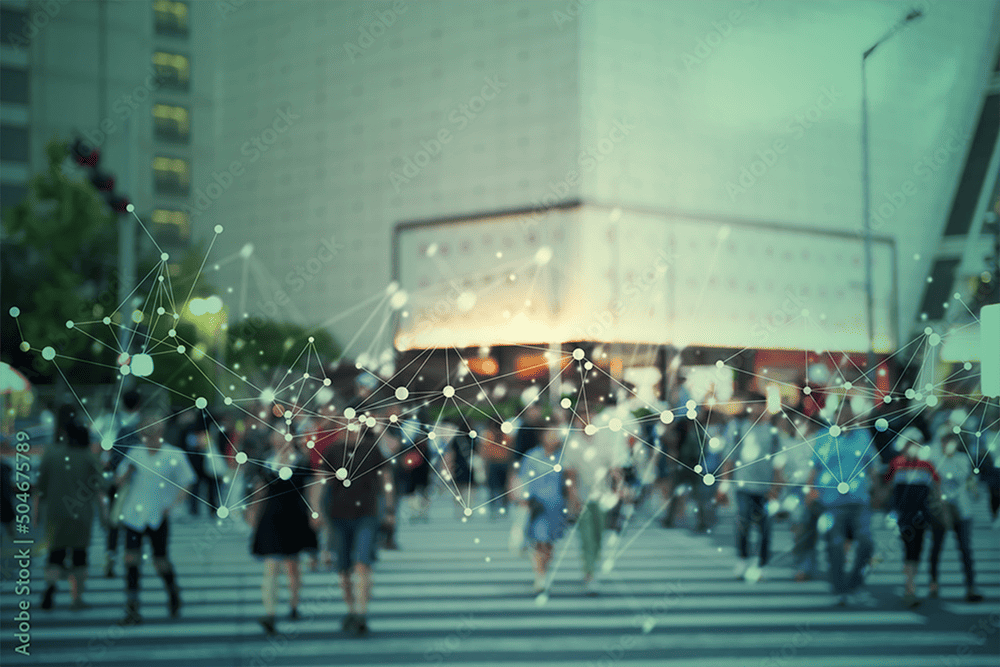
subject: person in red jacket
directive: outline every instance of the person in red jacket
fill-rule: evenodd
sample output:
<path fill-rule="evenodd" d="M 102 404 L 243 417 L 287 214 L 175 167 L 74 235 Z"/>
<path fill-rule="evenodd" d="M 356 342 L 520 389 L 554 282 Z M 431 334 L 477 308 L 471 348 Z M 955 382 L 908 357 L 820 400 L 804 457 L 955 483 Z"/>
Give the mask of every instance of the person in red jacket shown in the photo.
<path fill-rule="evenodd" d="M 931 524 L 931 505 L 937 494 L 940 478 L 932 463 L 920 456 L 923 437 L 917 428 L 908 428 L 900 436 L 903 452 L 891 461 L 885 477 L 885 482 L 893 487 L 893 506 L 904 547 L 904 573 L 906 578 L 904 604 L 912 608 L 919 606 L 920 602 L 916 597 L 915 580 L 919 565 L 925 531 Z"/>

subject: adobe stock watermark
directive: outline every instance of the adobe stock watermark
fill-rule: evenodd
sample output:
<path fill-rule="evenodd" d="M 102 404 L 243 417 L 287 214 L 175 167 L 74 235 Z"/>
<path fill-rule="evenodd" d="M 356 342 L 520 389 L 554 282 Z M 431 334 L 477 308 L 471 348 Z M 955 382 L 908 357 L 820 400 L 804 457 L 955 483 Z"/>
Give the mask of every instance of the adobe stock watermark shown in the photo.
<path fill-rule="evenodd" d="M 780 650 L 772 651 L 769 657 L 764 662 L 760 663 L 760 667 L 783 667 L 790 664 L 788 663 L 799 654 L 799 650 L 807 646 L 813 641 L 814 637 L 813 631 L 810 629 L 811 623 L 807 622 L 804 626 L 801 624 L 796 625 L 796 632 L 792 639 L 784 644 Z M 801 660 L 794 664 L 801 664 Z"/>
<path fill-rule="evenodd" d="M 291 302 L 291 297 L 303 290 L 307 284 L 315 280 L 318 275 L 327 267 L 332 264 L 334 257 L 346 247 L 337 241 L 337 235 L 332 235 L 328 238 L 322 238 L 317 245 L 314 255 L 308 259 L 287 272 L 284 278 L 284 284 L 289 289 L 275 289 L 271 299 L 258 305 L 257 309 L 272 318 L 277 319 L 281 314 L 279 308 L 287 307 Z M 247 259 L 252 252 L 252 246 L 245 246 L 241 253 Z"/>
<path fill-rule="evenodd" d="M 471 635 L 473 631 L 482 628 L 482 623 L 471 614 L 466 614 L 461 617 L 461 621 L 456 630 L 434 644 L 432 648 L 423 654 L 426 661 L 436 664 L 440 664 L 459 649 L 463 641 Z"/>
<path fill-rule="evenodd" d="M 632 604 L 634 611 L 633 622 L 638 628 L 638 634 L 648 634 L 656 626 L 656 618 L 675 606 L 685 597 L 687 592 L 679 580 L 668 585 L 668 591 L 653 604 L 645 607 L 636 604 Z M 623 659 L 627 651 L 635 645 L 637 638 L 636 633 L 627 633 L 622 635 L 604 651 L 601 658 L 596 662 L 592 660 L 587 663 L 591 667 L 611 667 Z M 617 588 L 621 588 L 621 583 L 616 581 Z M 630 597 L 630 604 L 636 600 Z"/>
<path fill-rule="evenodd" d="M 217 9 L 224 18 L 236 12 L 246 5 L 247 0 L 220 0 L 215 3 Z"/>
<path fill-rule="evenodd" d="M 870 225 L 873 230 L 881 229 L 888 221 L 892 220 L 905 204 L 918 194 L 919 190 L 916 182 L 910 178 L 900 182 L 898 187 L 882 193 L 883 200 L 872 205 L 873 209 L 870 213 Z M 956 130 L 950 127 L 946 139 L 929 155 L 923 156 L 914 163 L 912 170 L 913 175 L 920 178 L 925 182 L 930 182 L 956 155 L 961 153 L 963 145 Z M 859 227 L 858 232 L 863 234 L 863 228 Z"/>
<path fill-rule="evenodd" d="M 549 191 L 540 198 L 535 198 L 531 203 L 537 209 L 518 219 L 523 231 L 530 225 L 537 224 L 548 215 L 550 207 L 562 201 L 583 176 L 595 170 L 598 164 L 614 151 L 616 146 L 624 140 L 636 126 L 636 121 L 624 115 L 621 119 L 614 119 L 608 132 L 597 143 L 596 148 L 591 146 L 581 151 L 578 157 L 576 169 L 572 169 L 558 182 L 548 182 Z"/>
<path fill-rule="evenodd" d="M 362 25 L 358 27 L 359 33 L 357 43 L 351 42 L 345 42 L 343 46 L 352 63 L 361 55 L 375 44 L 376 40 L 386 34 L 390 27 L 394 25 L 399 15 L 405 14 L 409 7 L 405 0 L 396 0 L 390 8 L 375 12 L 374 19 L 363 21 Z"/>
<path fill-rule="evenodd" d="M 585 327 L 581 326 L 574 331 L 579 340 L 600 340 L 600 336 L 611 326 L 632 298 L 648 291 L 666 274 L 673 261 L 664 250 L 660 250 L 654 263 L 639 273 L 637 278 L 627 280 L 623 285 L 621 294 L 613 305 L 594 317 L 593 321 Z"/>
<path fill-rule="evenodd" d="M 401 161 L 403 165 L 400 170 L 390 169 L 387 176 L 396 193 L 400 192 L 402 184 L 407 184 L 420 175 L 432 159 L 441 154 L 444 146 L 454 139 L 453 131 L 446 126 L 441 128 L 431 139 L 421 139 L 420 148 L 412 157 L 406 156 Z M 447 118 L 448 122 L 456 126 L 454 130 L 455 134 L 464 130 L 485 110 L 489 102 L 495 99 L 510 84 L 499 75 L 484 78 L 485 84 L 478 95 L 472 96 L 467 103 L 462 103 L 448 113 Z"/>
<path fill-rule="evenodd" d="M 971 626 L 967 630 L 961 641 L 961 645 L 957 648 L 954 656 L 944 657 L 939 658 L 942 667 L 961 667 L 968 662 L 967 658 L 972 652 L 973 646 L 984 646 L 989 638 L 1000 630 L 1000 613 L 994 612 L 982 618 Z"/>
<path fill-rule="evenodd" d="M 201 188 L 196 189 L 194 193 L 194 206 L 183 204 L 180 208 L 193 217 L 197 217 L 209 209 L 232 185 L 234 181 L 245 173 L 245 164 L 239 160 L 233 160 L 228 168 L 211 174 L 214 181 Z M 252 137 L 243 143 L 240 149 L 241 154 L 249 158 L 248 164 L 253 164 L 262 157 L 278 139 L 280 135 L 288 131 L 300 117 L 289 108 L 278 110 L 269 127 L 265 128 L 259 135 Z"/>
<path fill-rule="evenodd" d="M 140 105 L 150 99 L 152 93 L 158 90 L 162 85 L 164 81 L 157 73 L 155 69 L 151 67 L 142 83 L 134 88 L 131 92 L 120 96 L 112 102 L 111 109 L 116 114 L 121 122 L 127 120 L 134 113 L 140 109 Z M 98 128 L 93 130 L 85 130 L 81 132 L 83 138 L 91 148 L 100 148 L 108 138 L 119 130 L 119 126 L 112 117 L 107 117 L 100 121 Z"/>
<path fill-rule="evenodd" d="M 552 15 L 557 27 L 562 31 L 563 25 L 575 21 L 579 15 L 582 8 L 592 4 L 595 0 L 570 0 L 562 10 L 553 10 Z"/>
<path fill-rule="evenodd" d="M 31 40 L 38 36 L 41 30 L 47 26 L 61 11 L 63 7 L 72 0 L 46 0 L 29 4 L 25 18 L 21 20 L 21 25 L 17 27 L 3 25 L 3 29 L 7 31 L 7 40 L 10 44 L 24 48 L 29 46 Z"/>
<path fill-rule="evenodd" d="M 711 56 L 726 37 L 732 34 L 734 27 L 739 25 L 746 19 L 744 12 L 756 9 L 760 5 L 760 0 L 746 0 L 743 10 L 734 9 L 729 12 L 726 19 L 719 21 L 712 21 L 713 29 L 700 39 L 692 53 L 685 52 L 682 56 L 682 61 L 688 73 L 696 66 L 701 64 Z"/>
<path fill-rule="evenodd" d="M 741 169 L 736 183 L 729 180 L 726 184 L 726 189 L 731 201 L 754 186 L 763 175 L 780 160 L 780 156 L 786 154 L 790 145 L 783 139 L 775 139 L 769 147 L 757 153 L 760 159 L 752 161 L 749 166 L 745 166 Z M 795 114 L 795 119 L 787 124 L 785 131 L 795 141 L 802 140 L 806 131 L 816 125 L 823 116 L 843 94 L 832 86 L 820 88 L 820 93 L 814 105 L 802 113 Z"/>

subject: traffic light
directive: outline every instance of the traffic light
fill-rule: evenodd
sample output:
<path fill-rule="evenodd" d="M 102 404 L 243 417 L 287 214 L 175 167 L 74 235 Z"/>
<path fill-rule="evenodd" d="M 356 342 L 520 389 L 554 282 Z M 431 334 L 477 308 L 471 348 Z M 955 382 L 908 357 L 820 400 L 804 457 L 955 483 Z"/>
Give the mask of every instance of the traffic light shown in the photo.
<path fill-rule="evenodd" d="M 120 215 L 128 213 L 129 199 L 125 196 L 116 194 L 114 190 L 115 180 L 113 175 L 101 170 L 99 166 L 101 153 L 99 149 L 90 147 L 82 140 L 78 138 L 73 143 L 70 148 L 74 161 L 79 165 L 86 168 L 89 172 L 89 180 L 101 194 L 111 210 Z"/>

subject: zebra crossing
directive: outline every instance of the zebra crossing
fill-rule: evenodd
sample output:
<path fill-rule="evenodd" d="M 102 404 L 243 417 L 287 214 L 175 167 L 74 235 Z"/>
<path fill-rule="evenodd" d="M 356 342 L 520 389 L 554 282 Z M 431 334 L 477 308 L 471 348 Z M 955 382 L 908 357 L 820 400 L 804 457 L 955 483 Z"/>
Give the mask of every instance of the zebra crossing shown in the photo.
<path fill-rule="evenodd" d="M 979 586 L 987 601 L 966 605 L 958 551 L 949 540 L 943 556 L 941 597 L 911 611 L 899 603 L 903 579 L 898 541 L 880 521 L 875 522 L 876 545 L 886 559 L 874 567 L 868 582 L 879 603 L 878 609 L 836 608 L 824 581 L 795 582 L 784 554 L 792 544 L 787 525 L 778 523 L 773 541 L 775 557 L 764 581 L 752 585 L 731 576 L 735 558 L 731 535 L 732 517 L 724 514 L 712 535 L 694 535 L 683 529 L 665 530 L 639 516 L 634 518 L 614 545 L 607 532 L 604 555 L 608 558 L 597 598 L 584 595 L 575 534 L 557 546 L 547 595 L 533 596 L 530 559 L 508 550 L 509 520 L 476 514 L 461 522 L 446 498 L 435 500 L 429 524 L 400 524 L 401 551 L 380 552 L 366 638 L 350 638 L 339 630 L 344 608 L 335 573 L 304 570 L 300 620 L 288 620 L 287 590 L 279 607 L 278 635 L 267 639 L 255 620 L 264 612 L 260 599 L 261 565 L 248 554 L 249 528 L 235 520 L 216 525 L 205 520 L 172 523 L 171 549 L 184 603 L 180 619 L 168 618 L 166 594 L 149 561 L 142 568 L 142 626 L 120 628 L 116 623 L 123 613 L 123 581 L 98 576 L 103 552 L 96 530 L 85 598 L 91 609 L 70 611 L 68 585 L 62 581 L 53 611 L 37 608 L 44 582 L 42 553 L 32 559 L 31 656 L 15 653 L 12 623 L 20 598 L 14 594 L 14 583 L 6 574 L 2 585 L 0 659 L 4 665 L 255 667 L 286 665 L 290 667 L 385 665 L 486 665 L 757 667 L 804 665 L 838 667 L 994 666 L 1000 663 L 1000 541 L 985 512 L 977 516 L 974 539 Z"/>

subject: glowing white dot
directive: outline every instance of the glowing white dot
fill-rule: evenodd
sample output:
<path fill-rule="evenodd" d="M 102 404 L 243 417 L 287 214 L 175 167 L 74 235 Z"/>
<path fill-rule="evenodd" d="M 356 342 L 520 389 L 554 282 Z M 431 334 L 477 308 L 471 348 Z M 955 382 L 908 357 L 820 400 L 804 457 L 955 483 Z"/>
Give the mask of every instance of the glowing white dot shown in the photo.
<path fill-rule="evenodd" d="M 324 386 L 329 386 L 331 385 L 331 381 L 330 378 L 324 378 L 323 383 Z"/>
<path fill-rule="evenodd" d="M 285 441 L 287 442 L 291 442 L 293 438 L 292 434 L 290 433 L 286 433 L 284 436 Z"/>
<path fill-rule="evenodd" d="M 960 426 L 956 425 L 957 426 L 954 426 L 952 430 L 954 434 L 961 434 L 962 430 Z"/>
<path fill-rule="evenodd" d="M 888 421 L 884 418 L 880 418 L 875 421 L 875 427 L 878 432 L 884 432 L 888 429 L 889 425 Z"/>
<path fill-rule="evenodd" d="M 395 395 L 396 399 L 401 401 L 406 399 L 409 395 L 409 392 L 407 388 L 402 386 L 395 389 Z"/>
<path fill-rule="evenodd" d="M 721 369 L 722 368 L 723 368 L 725 364 L 724 363 L 722 360 L 717 360 L 715 363 L 716 367 Z"/>
<path fill-rule="evenodd" d="M 830 426 L 829 432 L 832 437 L 838 437 L 841 433 L 841 427 L 837 425 Z"/>
<path fill-rule="evenodd" d="M 966 370 L 967 371 L 972 369 L 972 363 L 968 362 L 965 362 L 963 365 L 964 370 Z"/>
<path fill-rule="evenodd" d="M 853 388 L 853 383 L 849 382 L 850 381 L 845 381 L 843 385 L 843 387 L 847 390 L 849 390 Z"/>
<path fill-rule="evenodd" d="M 850 490 L 850 485 L 846 482 L 840 482 L 837 486 L 838 492 L 842 494 L 847 494 Z"/>
<path fill-rule="evenodd" d="M 930 395 L 925 399 L 925 403 L 927 406 L 932 408 L 938 405 L 939 401 L 938 397 L 934 395 Z"/>
<path fill-rule="evenodd" d="M 505 434 L 510 434 L 513 430 L 513 424 L 508 421 L 504 421 L 501 425 L 501 431 Z"/>
<path fill-rule="evenodd" d="M 450 398 L 455 395 L 455 391 L 454 386 L 448 385 L 443 388 L 442 393 L 446 398 Z"/>
<path fill-rule="evenodd" d="M 712 486 L 715 482 L 715 477 L 713 474 L 709 473 L 703 476 L 703 481 L 706 486 Z"/>
<path fill-rule="evenodd" d="M 555 464 L 553 467 L 554 472 L 558 472 L 557 473 L 562 471 L 562 467 L 561 464 Z"/>
<path fill-rule="evenodd" d="M 456 302 L 457 309 L 461 312 L 468 312 L 475 306 L 477 299 L 475 294 L 468 291 L 463 292 L 457 297 Z"/>
<path fill-rule="evenodd" d="M 9 310 L 9 314 L 13 317 L 18 317 L 20 313 L 20 309 L 19 308 L 15 306 L 16 307 L 11 307 Z"/>
<path fill-rule="evenodd" d="M 933 333 L 933 329 L 930 327 L 926 327 L 924 330 L 924 334 L 927 335 L 929 335 Z"/>
<path fill-rule="evenodd" d="M 214 230 L 215 234 L 221 234 L 223 231 L 223 226 L 221 225 L 215 225 Z"/>
<path fill-rule="evenodd" d="M 347 407 L 344 411 L 344 416 L 348 419 L 353 419 L 356 415 L 355 409 L 351 407 Z"/>
<path fill-rule="evenodd" d="M 585 435 L 591 436 L 595 434 L 598 430 L 596 426 L 592 424 L 587 424 L 584 429 Z"/>
<path fill-rule="evenodd" d="M 183 354 L 186 350 L 186 349 L 184 345 L 181 345 L 177 346 L 176 351 L 181 354 Z"/>
<path fill-rule="evenodd" d="M 245 464 L 248 460 L 248 455 L 244 452 L 239 452 L 235 455 L 235 459 L 238 464 Z"/>
<path fill-rule="evenodd" d="M 887 404 L 892 402 L 892 398 L 890 395 L 886 394 L 883 398 L 883 402 Z"/>
<path fill-rule="evenodd" d="M 55 358 L 56 352 L 52 346 L 46 346 L 42 351 L 42 357 L 47 360 L 51 360 Z"/>
<path fill-rule="evenodd" d="M 207 399 L 203 397 L 196 398 L 195 405 L 197 409 L 203 409 L 207 407 L 208 403 Z"/>
<path fill-rule="evenodd" d="M 465 516 L 470 516 L 473 514 L 473 510 L 470 508 L 465 508 L 464 511 Z"/>
<path fill-rule="evenodd" d="M 72 320 L 68 320 L 66 323 L 66 328 L 71 329 L 75 326 L 73 321 Z"/>
<path fill-rule="evenodd" d="M 693 400 L 688 400 L 685 405 L 688 411 L 695 410 L 697 406 L 697 403 Z"/>
<path fill-rule="evenodd" d="M 220 506 L 216 511 L 218 518 L 224 519 L 228 517 L 230 512 L 228 508 L 224 506 Z"/>
<path fill-rule="evenodd" d="M 561 399 L 560 404 L 563 409 L 568 409 L 571 407 L 572 403 L 570 399 L 568 398 L 565 398 Z"/>
<path fill-rule="evenodd" d="M 113 448 L 114 442 L 110 437 L 104 437 L 101 441 L 101 446 L 105 451 L 109 451 Z"/>
<path fill-rule="evenodd" d="M 908 388 L 904 393 L 904 396 L 908 399 L 913 400 L 916 394 L 912 388 Z"/>
<path fill-rule="evenodd" d="M 346 468 L 341 467 L 335 472 L 337 479 L 341 480 L 345 480 L 348 476 L 348 472 Z"/>
<path fill-rule="evenodd" d="M 228 406 L 229 405 L 231 405 L 233 401 L 232 398 L 227 396 L 227 397 L 224 398 L 224 404 Z"/>
<path fill-rule="evenodd" d="M 582 360 L 585 355 L 584 351 L 580 348 L 575 348 L 572 353 L 573 358 L 576 360 Z"/>
<path fill-rule="evenodd" d="M 551 248 L 547 246 L 541 246 L 535 255 L 535 261 L 538 265 L 543 266 L 549 263 L 553 256 L 553 252 Z"/>
<path fill-rule="evenodd" d="M 389 420 L 392 423 L 397 423 L 398 421 L 398 416 L 394 414 L 390 415 Z"/>
<path fill-rule="evenodd" d="M 803 394 L 807 395 L 811 395 L 812 391 L 811 387 L 807 386 L 803 388 Z"/>
<path fill-rule="evenodd" d="M 375 418 L 370 416 L 365 420 L 366 427 L 367 425 L 369 428 L 373 428 L 376 424 L 377 423 Z"/>
<path fill-rule="evenodd" d="M 111 318 L 106 316 L 106 317 L 103 318 L 102 322 L 106 325 L 110 325 L 111 323 Z"/>
<path fill-rule="evenodd" d="M 123 365 L 119 368 L 121 375 L 126 376 L 130 375 L 131 373 L 131 368 L 127 365 Z"/>
<path fill-rule="evenodd" d="M 585 370 L 589 371 L 593 369 L 593 363 L 589 361 L 586 361 L 584 365 Z"/>
<path fill-rule="evenodd" d="M 285 480 L 289 480 L 292 476 L 292 469 L 287 466 L 282 466 L 279 470 L 279 475 L 280 479 Z"/>
<path fill-rule="evenodd" d="M 694 410 L 689 410 L 686 414 L 686 419 L 694 421 L 697 417 L 697 412 Z"/>
<path fill-rule="evenodd" d="M 669 410 L 665 410 L 660 413 L 660 418 L 661 422 L 665 424 L 671 424 L 674 420 L 674 416 L 673 412 Z"/>
<path fill-rule="evenodd" d="M 618 418 L 612 418 L 609 422 L 608 426 L 612 432 L 616 432 L 620 431 L 622 427 L 622 421 Z"/>
<path fill-rule="evenodd" d="M 696 473 L 700 474 L 703 470 L 702 466 L 699 464 L 694 466 L 693 471 Z"/>

